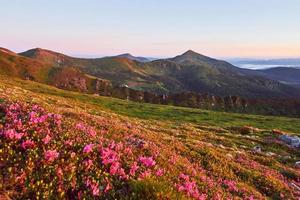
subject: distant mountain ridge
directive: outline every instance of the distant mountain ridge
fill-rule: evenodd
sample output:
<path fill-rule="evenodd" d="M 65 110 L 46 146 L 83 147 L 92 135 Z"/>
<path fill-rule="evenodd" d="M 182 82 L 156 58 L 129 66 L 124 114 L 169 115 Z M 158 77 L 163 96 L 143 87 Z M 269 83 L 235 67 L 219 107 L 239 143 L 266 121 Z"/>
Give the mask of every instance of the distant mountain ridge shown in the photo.
<path fill-rule="evenodd" d="M 281 59 L 243 59 L 235 61 L 233 61 L 233 63 L 238 64 L 246 64 L 263 65 L 296 65 L 300 66 L 300 58 L 283 58 Z"/>
<path fill-rule="evenodd" d="M 51 83 L 55 85 L 64 84 L 68 85 L 64 79 L 67 74 L 66 71 L 78 71 L 75 73 L 70 73 L 73 77 L 70 84 L 71 88 L 81 83 L 86 82 L 89 88 L 95 88 L 98 80 L 105 80 L 114 86 L 125 85 L 135 90 L 147 91 L 152 93 L 161 94 L 175 94 L 185 92 L 206 93 L 221 96 L 234 95 L 247 98 L 280 98 L 284 97 L 291 98 L 298 98 L 300 94 L 299 90 L 295 88 L 264 76 L 252 70 L 244 70 L 234 66 L 227 62 L 211 58 L 197 53 L 191 50 L 173 58 L 155 60 L 155 61 L 140 62 L 133 56 L 129 54 L 123 54 L 118 56 L 88 59 L 82 58 L 76 58 L 52 51 L 39 48 L 35 48 L 22 53 L 13 55 L 14 59 L 19 60 L 19 59 L 34 63 L 39 63 L 40 67 L 36 67 L 35 70 L 27 70 L 27 73 L 33 78 L 49 82 L 59 80 L 59 83 Z M 43 78 L 36 76 L 41 74 L 39 70 L 45 68 Z M 61 72 L 65 76 L 56 75 Z M 90 90 L 86 88 L 83 90 Z"/>
<path fill-rule="evenodd" d="M 126 54 L 117 55 L 116 57 L 124 58 L 128 58 L 128 59 L 137 61 L 142 62 L 149 62 L 150 60 L 150 59 L 143 57 L 136 57 L 128 53 L 124 53 Z"/>
<path fill-rule="evenodd" d="M 275 67 L 277 68 L 272 68 L 261 70 L 257 70 L 260 72 L 264 74 L 264 76 L 274 80 L 280 81 L 280 82 L 284 83 L 298 87 L 300 87 L 300 68 L 282 67 Z"/>

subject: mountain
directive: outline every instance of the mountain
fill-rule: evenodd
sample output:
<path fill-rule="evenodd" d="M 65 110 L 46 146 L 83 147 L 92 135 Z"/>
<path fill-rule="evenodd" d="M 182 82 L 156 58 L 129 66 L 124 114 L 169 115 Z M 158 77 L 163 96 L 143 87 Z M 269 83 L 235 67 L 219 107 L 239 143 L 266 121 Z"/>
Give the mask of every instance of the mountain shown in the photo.
<path fill-rule="evenodd" d="M 8 49 L 1 47 L 0 48 L 0 52 L 10 54 L 15 54 L 15 52 L 13 52 Z"/>
<path fill-rule="evenodd" d="M 142 62 L 149 62 L 150 60 L 150 59 L 143 57 L 137 57 L 130 55 L 132 54 L 127 53 L 125 54 L 117 55 L 116 57 L 124 58 L 128 58 L 128 59 L 137 61 Z"/>
<path fill-rule="evenodd" d="M 191 91 L 203 93 L 204 92 L 215 94 L 223 96 L 226 95 L 236 95 L 249 98 L 292 96 L 288 93 L 296 91 L 298 97 L 299 92 L 293 88 L 290 87 L 273 80 L 260 76 L 256 73 L 249 73 L 249 70 L 246 70 L 238 68 L 225 61 L 218 60 L 202 55 L 192 51 L 186 51 L 188 52 L 174 58 L 163 60 L 159 60 L 151 62 L 152 68 L 156 68 L 162 75 L 165 74 L 174 78 L 180 83 L 181 90 L 186 91 Z"/>
<path fill-rule="evenodd" d="M 88 92 L 93 93 L 97 88 L 97 84 L 101 83 L 110 84 L 109 81 L 102 79 L 94 77 L 83 72 L 72 63 L 72 58 L 52 51 L 40 49 L 35 49 L 19 54 L 17 54 L 11 51 L 5 50 L 2 48 L 0 52 L 0 74 L 4 74 L 6 75 L 32 80 L 38 82 L 56 86 L 60 88 L 65 89 L 83 92 Z"/>
<path fill-rule="evenodd" d="M 283 83 L 300 87 L 300 68 L 282 67 L 275 67 L 277 68 L 272 68 L 261 70 L 257 70 L 260 72 L 266 77 L 273 80 L 276 80 Z"/>
<path fill-rule="evenodd" d="M 35 65 L 40 65 L 34 70 L 27 70 L 36 80 L 54 85 L 60 85 L 60 87 L 80 88 L 80 90 L 90 91 L 94 91 L 95 86 L 97 79 L 106 81 L 113 86 L 125 85 L 132 89 L 146 91 L 158 94 L 174 94 L 184 92 L 207 93 L 220 96 L 234 95 L 246 98 L 292 98 L 300 96 L 300 90 L 264 76 L 253 70 L 246 70 L 238 68 L 227 62 L 215 59 L 202 55 L 190 50 L 180 55 L 173 58 L 161 59 L 144 63 L 127 58 L 131 56 L 119 56 L 89 59 L 72 57 L 59 53 L 39 48 L 37 48 L 18 54 L 11 55 L 16 60 L 20 59 L 25 60 L 30 63 L 35 63 L 31 68 Z M 68 84 L 63 81 L 67 74 L 66 70 L 73 71 L 71 80 L 67 80 Z M 54 78 L 53 74 L 64 74 L 63 76 L 59 75 Z M 43 73 L 43 78 L 37 75 Z M 14 61 L 9 63 L 13 65 Z"/>

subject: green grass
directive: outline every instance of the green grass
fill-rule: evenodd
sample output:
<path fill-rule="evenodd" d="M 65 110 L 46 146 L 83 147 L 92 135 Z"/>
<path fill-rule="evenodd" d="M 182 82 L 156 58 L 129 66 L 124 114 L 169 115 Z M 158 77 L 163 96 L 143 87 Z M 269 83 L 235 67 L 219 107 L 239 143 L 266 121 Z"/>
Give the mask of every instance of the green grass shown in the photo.
<path fill-rule="evenodd" d="M 141 119 L 169 121 L 175 123 L 192 123 L 202 125 L 210 125 L 222 127 L 239 126 L 247 125 L 265 129 L 279 129 L 296 133 L 300 133 L 300 118 L 295 118 L 281 117 L 256 115 L 220 112 L 200 109 L 178 107 L 165 105 L 159 105 L 143 103 L 139 103 L 123 100 L 107 97 L 99 97 L 91 95 L 61 90 L 53 87 L 28 81 L 18 80 L 20 79 L 9 80 L 2 77 L 0 84 L 12 84 L 8 82 L 13 81 L 14 86 L 15 85 L 36 93 L 63 97 L 86 104 L 93 105 L 95 113 L 99 109 L 113 112 L 122 115 Z"/>

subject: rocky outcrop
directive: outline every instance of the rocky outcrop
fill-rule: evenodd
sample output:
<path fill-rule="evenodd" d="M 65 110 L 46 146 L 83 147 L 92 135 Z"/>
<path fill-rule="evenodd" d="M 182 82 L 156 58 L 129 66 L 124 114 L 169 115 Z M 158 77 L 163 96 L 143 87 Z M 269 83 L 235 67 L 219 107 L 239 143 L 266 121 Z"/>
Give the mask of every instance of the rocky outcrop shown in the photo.
<path fill-rule="evenodd" d="M 279 138 L 280 140 L 294 148 L 300 148 L 300 138 L 298 136 L 282 135 Z"/>

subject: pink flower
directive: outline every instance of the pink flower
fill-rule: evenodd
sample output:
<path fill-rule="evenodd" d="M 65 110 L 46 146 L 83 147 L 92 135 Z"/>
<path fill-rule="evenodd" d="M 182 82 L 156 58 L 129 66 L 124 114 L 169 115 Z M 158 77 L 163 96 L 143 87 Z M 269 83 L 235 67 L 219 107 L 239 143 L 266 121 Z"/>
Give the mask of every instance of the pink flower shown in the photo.
<path fill-rule="evenodd" d="M 49 150 L 45 152 L 44 156 L 46 161 L 48 162 L 52 162 L 59 157 L 59 153 L 55 150 Z"/>
<path fill-rule="evenodd" d="M 38 123 L 38 114 L 36 112 L 32 111 L 29 113 L 29 116 L 30 122 L 35 123 L 35 124 Z"/>
<path fill-rule="evenodd" d="M 223 180 L 223 184 L 227 187 L 229 191 L 233 192 L 237 192 L 238 190 L 238 188 L 236 186 L 236 182 L 235 181 L 227 180 Z"/>
<path fill-rule="evenodd" d="M 88 132 L 89 135 L 93 137 L 95 137 L 96 136 L 96 132 L 93 128 L 89 127 Z"/>
<path fill-rule="evenodd" d="M 108 165 L 107 164 L 115 162 L 119 160 L 118 154 L 114 151 L 109 148 L 104 148 L 101 150 L 101 154 L 102 162 L 104 165 Z"/>
<path fill-rule="evenodd" d="M 92 182 L 91 180 L 87 180 L 86 183 L 86 185 L 88 188 L 89 186 L 92 191 L 93 196 L 99 196 L 100 192 L 99 187 L 99 183 Z"/>
<path fill-rule="evenodd" d="M 173 155 L 172 155 L 169 161 L 170 164 L 175 164 L 177 160 L 177 158 Z"/>
<path fill-rule="evenodd" d="M 51 138 L 48 134 L 43 140 L 44 145 L 45 144 L 48 144 L 50 142 Z"/>
<path fill-rule="evenodd" d="M 26 134 L 22 133 L 17 133 L 15 129 L 7 129 L 9 130 L 5 130 L 3 134 L 6 138 L 13 140 L 19 140 Z"/>
<path fill-rule="evenodd" d="M 112 164 L 110 168 L 110 174 L 112 175 L 116 175 L 118 173 L 121 166 L 119 162 L 116 162 L 112 163 Z"/>
<path fill-rule="evenodd" d="M 30 140 L 25 140 L 27 141 L 23 141 L 21 145 L 22 148 L 26 150 L 26 149 L 30 149 L 35 147 L 35 143 L 34 142 Z"/>
<path fill-rule="evenodd" d="M 20 140 L 25 134 L 26 133 L 16 133 L 14 137 L 15 137 L 16 140 Z"/>
<path fill-rule="evenodd" d="M 207 198 L 207 195 L 205 194 L 200 194 L 199 190 L 195 181 L 192 180 L 191 181 L 189 176 L 181 173 L 179 176 L 179 178 L 181 182 L 178 184 L 176 184 L 176 186 L 177 190 L 183 192 L 187 194 L 187 196 L 191 197 L 195 199 L 199 199 L 203 200 Z"/>
<path fill-rule="evenodd" d="M 89 160 L 84 161 L 84 164 L 87 170 L 88 170 L 93 166 L 93 162 L 90 158 Z"/>
<path fill-rule="evenodd" d="M 147 167 L 151 167 L 155 165 L 156 163 L 153 159 L 152 157 L 145 157 L 141 156 L 140 158 L 139 156 L 139 160 L 143 165 Z"/>
<path fill-rule="evenodd" d="M 57 177 L 60 179 L 58 180 L 62 180 L 63 176 L 63 171 L 59 166 L 56 171 Z"/>
<path fill-rule="evenodd" d="M 182 173 L 179 175 L 179 178 L 184 179 L 182 180 L 188 181 L 189 180 L 189 176 Z"/>
<path fill-rule="evenodd" d="M 139 167 L 137 164 L 137 162 L 134 162 L 131 167 L 130 170 L 129 174 L 132 176 L 134 176 Z"/>
<path fill-rule="evenodd" d="M 84 147 L 83 152 L 88 154 L 89 153 L 93 151 L 93 148 L 94 144 L 89 144 Z"/>
<path fill-rule="evenodd" d="M 164 174 L 164 169 L 159 168 L 156 172 L 156 175 L 159 176 L 163 176 Z"/>
<path fill-rule="evenodd" d="M 58 126 L 60 126 L 62 121 L 61 122 L 62 116 L 58 114 L 54 114 L 54 123 Z"/>
<path fill-rule="evenodd" d="M 85 125 L 81 122 L 80 122 L 76 124 L 75 128 L 80 131 L 85 131 L 86 129 Z"/>
<path fill-rule="evenodd" d="M 66 140 L 64 143 L 65 145 L 72 146 L 73 144 L 74 143 L 70 140 Z"/>
<path fill-rule="evenodd" d="M 139 179 L 143 179 L 147 178 L 151 176 L 151 170 L 147 170 L 142 173 L 140 175 Z"/>
<path fill-rule="evenodd" d="M 107 181 L 107 184 L 104 191 L 105 193 L 109 191 L 112 187 L 109 181 Z"/>
<path fill-rule="evenodd" d="M 99 183 L 91 185 L 92 190 L 92 194 L 95 196 L 99 196 L 100 192 L 98 184 Z"/>
<path fill-rule="evenodd" d="M 132 149 L 128 147 L 124 149 L 124 153 L 130 155 L 134 154 L 132 153 Z"/>

